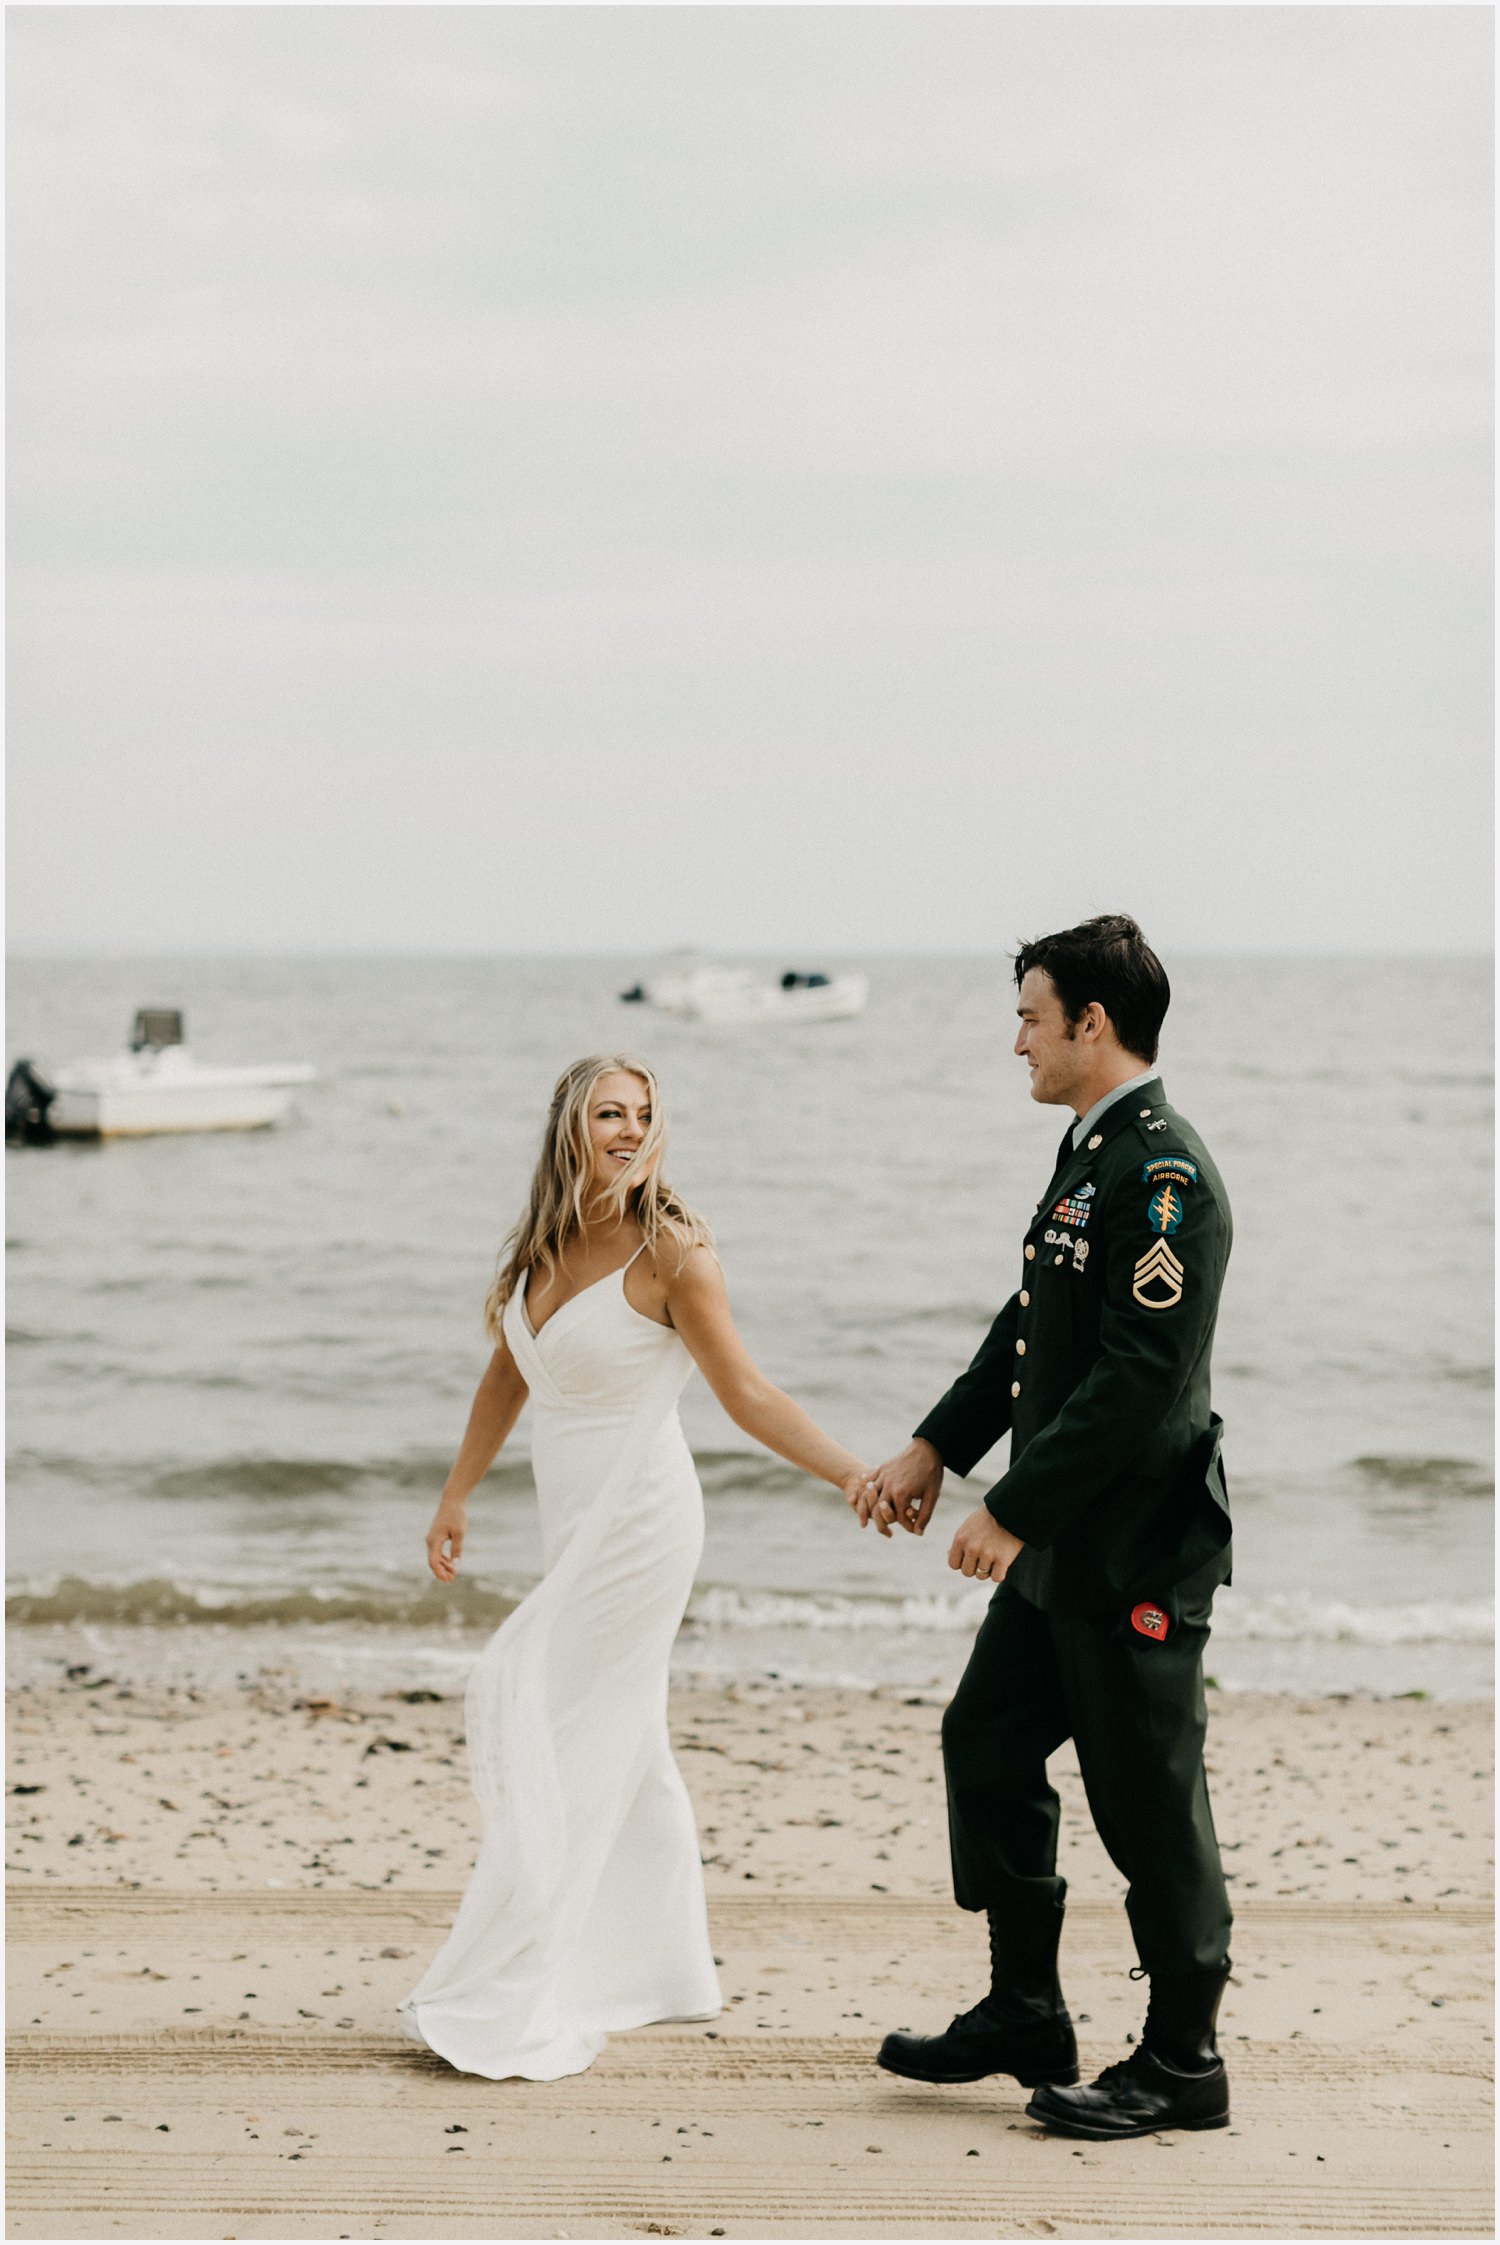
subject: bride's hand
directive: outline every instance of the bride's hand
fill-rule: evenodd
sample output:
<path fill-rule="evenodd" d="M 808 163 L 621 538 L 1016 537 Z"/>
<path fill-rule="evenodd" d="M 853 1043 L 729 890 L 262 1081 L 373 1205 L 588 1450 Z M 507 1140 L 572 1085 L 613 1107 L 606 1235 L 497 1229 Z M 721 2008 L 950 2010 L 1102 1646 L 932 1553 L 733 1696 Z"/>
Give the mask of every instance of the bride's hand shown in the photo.
<path fill-rule="evenodd" d="M 426 1545 L 430 1569 L 439 1582 L 450 1583 L 456 1578 L 458 1560 L 462 1552 L 466 1529 L 466 1506 L 444 1499 L 440 1503 L 426 1537 Z"/>
<path fill-rule="evenodd" d="M 879 1477 L 865 1466 L 859 1466 L 847 1475 L 842 1485 L 846 1501 L 855 1513 L 862 1528 L 873 1522 L 880 1534 L 890 1538 L 890 1513 L 881 1505 Z"/>

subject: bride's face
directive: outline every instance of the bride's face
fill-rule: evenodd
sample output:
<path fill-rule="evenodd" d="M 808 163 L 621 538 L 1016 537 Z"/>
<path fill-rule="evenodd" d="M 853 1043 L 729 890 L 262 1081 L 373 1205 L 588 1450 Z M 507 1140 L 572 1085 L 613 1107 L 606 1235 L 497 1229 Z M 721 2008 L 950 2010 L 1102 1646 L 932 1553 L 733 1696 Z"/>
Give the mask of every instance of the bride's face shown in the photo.
<path fill-rule="evenodd" d="M 652 1116 L 648 1087 L 641 1079 L 622 1070 L 603 1075 L 594 1089 L 589 1105 L 588 1126 L 592 1160 L 592 1182 L 599 1191 L 611 1187 L 643 1143 Z"/>

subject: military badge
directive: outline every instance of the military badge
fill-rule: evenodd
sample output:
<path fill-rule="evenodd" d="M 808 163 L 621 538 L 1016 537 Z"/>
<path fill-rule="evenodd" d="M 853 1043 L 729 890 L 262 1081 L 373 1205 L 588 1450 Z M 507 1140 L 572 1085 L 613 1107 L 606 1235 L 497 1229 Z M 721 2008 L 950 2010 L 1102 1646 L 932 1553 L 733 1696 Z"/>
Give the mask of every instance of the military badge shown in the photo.
<path fill-rule="evenodd" d="M 1154 1602 L 1146 1601 L 1135 1605 L 1130 1616 L 1131 1626 L 1139 1633 L 1154 1641 L 1161 1642 L 1166 1638 L 1170 1626 L 1167 1615 Z"/>
<path fill-rule="evenodd" d="M 1195 1183 L 1198 1178 L 1197 1164 L 1188 1157 L 1175 1155 L 1169 1156 L 1153 1157 L 1143 1164 L 1143 1181 L 1150 1183 L 1162 1177 L 1169 1177 L 1183 1183 Z"/>
<path fill-rule="evenodd" d="M 1072 1242 L 1073 1260 L 1073 1268 L 1077 1274 L 1083 1271 L 1090 1252 L 1090 1244 L 1086 1239 L 1078 1238 Z"/>
<path fill-rule="evenodd" d="M 1183 1266 L 1168 1245 L 1165 1237 L 1159 1237 L 1154 1244 L 1138 1261 L 1135 1267 L 1132 1294 L 1135 1301 L 1148 1310 L 1166 1310 L 1175 1307 L 1182 1298 L 1185 1274 Z"/>
<path fill-rule="evenodd" d="M 1164 1236 L 1174 1234 L 1180 1227 L 1184 1205 L 1180 1194 L 1171 1181 L 1163 1183 L 1148 1204 L 1148 1221 L 1155 1232 Z"/>
<path fill-rule="evenodd" d="M 1094 1188 L 1090 1187 L 1083 1192 L 1066 1196 L 1055 1205 L 1051 1212 L 1050 1221 L 1079 1229 L 1086 1225 L 1089 1217 L 1089 1196 Z"/>

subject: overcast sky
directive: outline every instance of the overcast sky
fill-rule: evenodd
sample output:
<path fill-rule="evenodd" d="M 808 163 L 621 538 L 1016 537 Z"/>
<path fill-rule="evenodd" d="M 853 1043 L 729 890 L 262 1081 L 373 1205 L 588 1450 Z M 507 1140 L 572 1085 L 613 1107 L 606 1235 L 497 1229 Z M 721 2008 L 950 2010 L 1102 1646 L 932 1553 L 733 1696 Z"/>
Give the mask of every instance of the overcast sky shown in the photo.
<path fill-rule="evenodd" d="M 1485 7 L 14 7 L 8 10 L 10 341 L 10 909 L 17 949 L 768 949 L 813 964 L 873 947 L 986 950 L 1105 907 L 1135 910 L 1162 949 L 1450 948 L 1490 938 L 1491 12 Z"/>

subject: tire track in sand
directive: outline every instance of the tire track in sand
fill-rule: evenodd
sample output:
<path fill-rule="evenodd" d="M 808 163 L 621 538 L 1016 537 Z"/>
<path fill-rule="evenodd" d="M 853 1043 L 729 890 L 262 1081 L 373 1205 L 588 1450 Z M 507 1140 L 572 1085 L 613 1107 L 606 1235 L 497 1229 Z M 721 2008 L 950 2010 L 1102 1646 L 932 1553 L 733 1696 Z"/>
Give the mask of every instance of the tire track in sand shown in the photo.
<path fill-rule="evenodd" d="M 12 1902 L 13 2019 L 29 2020 L 11 2039 L 10 2235 L 17 2238 L 708 2236 L 1205 2236 L 1476 2237 L 1492 2235 L 1485 2002 L 1490 1916 L 1474 1906 L 1261 1904 L 1241 1911 L 1232 2063 L 1232 2129 L 1101 2147 L 1046 2137 L 1024 2118 L 1025 2093 L 1007 2079 L 931 2092 L 875 2069 L 876 2023 L 829 2008 L 880 1982 L 880 2017 L 944 2015 L 974 1964 L 974 1927 L 948 1907 L 881 1897 L 714 1897 L 710 1907 L 727 1989 L 746 1998 L 712 2027 L 665 2026 L 615 2038 L 589 2073 L 553 2084 L 491 2083 L 455 2074 L 395 2034 L 388 2005 L 410 1978 L 412 1953 L 447 1928 L 453 1898 L 435 1895 L 26 1889 Z M 1119 1911 L 1099 1906 L 1070 1914 L 1069 1982 L 1099 1985 L 1085 2061 L 1111 2058 L 1135 2005 Z M 298 2015 L 331 1981 L 348 2007 L 348 2027 Z M 181 2005 L 183 1979 L 208 2017 L 192 2025 L 151 2003 Z M 256 1972 L 259 2016 L 232 2008 L 250 1989 Z M 1287 2030 L 1297 2002 L 1308 2024 Z"/>

